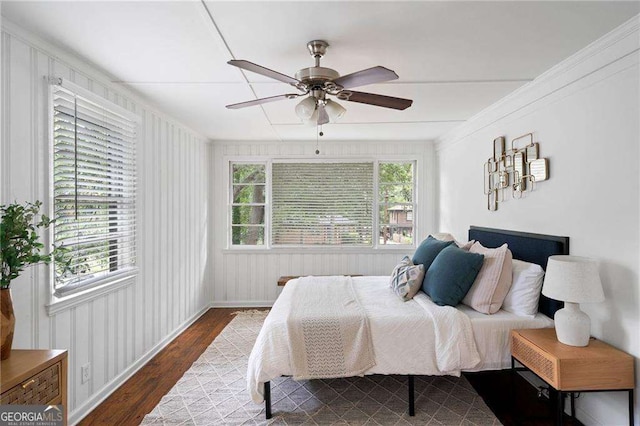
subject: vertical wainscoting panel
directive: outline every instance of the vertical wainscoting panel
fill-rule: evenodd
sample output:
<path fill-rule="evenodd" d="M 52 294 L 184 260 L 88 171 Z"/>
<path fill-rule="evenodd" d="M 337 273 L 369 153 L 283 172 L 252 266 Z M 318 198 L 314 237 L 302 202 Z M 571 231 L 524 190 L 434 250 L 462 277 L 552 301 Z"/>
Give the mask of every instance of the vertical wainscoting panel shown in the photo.
<path fill-rule="evenodd" d="M 406 254 L 413 253 L 413 247 L 403 250 L 365 249 L 360 251 L 320 250 L 316 249 L 310 252 L 304 250 L 236 251 L 228 249 L 226 231 L 215 233 L 212 238 L 210 279 L 213 285 L 211 298 L 214 306 L 270 306 L 278 295 L 277 278 L 283 275 L 320 275 L 343 274 L 389 275 L 393 267 Z M 315 156 L 315 142 L 221 142 L 215 141 L 210 159 L 212 172 L 211 229 L 227 230 L 228 193 L 224 183 L 228 180 L 224 174 L 229 172 L 226 163 L 230 157 L 264 158 L 355 159 L 381 158 L 390 160 L 410 157 L 418 160 L 418 190 L 417 199 L 419 207 L 416 218 L 419 227 L 416 236 L 417 241 L 434 230 L 435 206 L 434 183 L 434 152 L 431 142 L 417 141 L 386 143 L 382 141 L 342 142 L 324 142 L 320 144 L 321 156 Z"/>
<path fill-rule="evenodd" d="M 45 306 L 51 299 L 50 274 L 47 267 L 32 267 L 11 284 L 17 318 L 14 348 L 60 348 L 69 350 L 69 407 L 71 425 L 78 421 L 179 332 L 199 316 L 209 306 L 208 238 L 213 234 L 209 231 L 210 145 L 204 138 L 139 101 L 133 93 L 110 82 L 111 78 L 75 57 L 42 41 L 9 23 L 3 22 L 1 55 L 2 115 L 0 171 L 0 203 L 42 200 L 46 211 L 50 208 L 48 88 L 46 77 L 53 76 L 67 79 L 135 113 L 141 119 L 138 131 L 138 209 L 137 246 L 139 274 L 132 284 L 48 316 Z M 91 380 L 81 384 L 81 365 L 91 364 Z M 48 246 L 49 235 L 43 235 Z"/>

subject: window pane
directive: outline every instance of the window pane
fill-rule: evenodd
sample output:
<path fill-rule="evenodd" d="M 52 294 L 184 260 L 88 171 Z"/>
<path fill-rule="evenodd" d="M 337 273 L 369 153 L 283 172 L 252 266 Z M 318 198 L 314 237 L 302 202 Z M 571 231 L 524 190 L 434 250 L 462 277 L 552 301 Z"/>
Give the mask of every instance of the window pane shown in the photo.
<path fill-rule="evenodd" d="M 408 162 L 406 163 L 379 163 L 379 169 L 378 174 L 380 183 L 413 183 L 413 162 Z"/>
<path fill-rule="evenodd" d="M 251 185 L 233 184 L 233 204 L 265 204 L 265 185 Z"/>
<path fill-rule="evenodd" d="M 232 206 L 232 224 L 255 225 L 264 224 L 264 213 L 265 209 L 264 206 Z"/>
<path fill-rule="evenodd" d="M 265 164 L 232 164 L 232 183 L 266 183 L 265 168 Z"/>
<path fill-rule="evenodd" d="M 264 226 L 235 226 L 235 224 L 232 228 L 232 245 L 264 245 Z"/>
<path fill-rule="evenodd" d="M 411 203 L 413 200 L 412 194 L 413 190 L 413 185 L 409 184 L 407 185 L 379 184 L 379 201 L 382 203 L 386 202 L 393 203 Z"/>
<path fill-rule="evenodd" d="M 413 206 L 410 204 L 396 204 L 384 205 L 384 204 L 379 206 L 379 224 L 387 224 L 404 225 L 412 221 L 413 211 Z M 408 218 L 410 215 L 411 219 Z"/>
<path fill-rule="evenodd" d="M 379 240 L 379 244 L 384 245 L 409 245 L 413 244 L 413 226 L 391 225 L 380 225 Z"/>
<path fill-rule="evenodd" d="M 74 290 L 83 288 L 95 279 L 132 268 L 136 262 L 136 219 L 135 215 L 136 181 L 136 122 L 111 111 L 109 105 L 100 106 L 56 84 L 53 88 L 53 206 L 55 214 L 54 233 L 54 244 L 66 247 L 69 260 L 68 268 L 56 263 L 55 291 L 58 296 L 65 295 Z"/>
<path fill-rule="evenodd" d="M 232 234 L 231 245 L 264 245 L 264 238 L 266 187 L 266 164 L 231 163 L 231 170 L 231 214 Z"/>
<path fill-rule="evenodd" d="M 413 244 L 413 225 L 414 207 L 413 203 L 414 181 L 414 162 L 387 162 L 378 164 L 378 201 L 379 245 L 408 245 Z"/>

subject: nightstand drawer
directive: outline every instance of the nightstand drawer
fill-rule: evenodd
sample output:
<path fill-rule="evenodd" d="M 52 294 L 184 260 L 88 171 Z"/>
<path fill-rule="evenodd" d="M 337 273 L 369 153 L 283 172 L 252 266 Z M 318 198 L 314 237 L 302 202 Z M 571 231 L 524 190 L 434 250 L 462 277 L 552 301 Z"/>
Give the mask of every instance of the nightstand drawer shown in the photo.
<path fill-rule="evenodd" d="M 61 394 L 61 369 L 62 371 L 61 361 L 52 365 L 10 389 L 2 393 L 0 397 L 0 404 L 18 404 L 41 405 L 46 405 L 50 403 L 59 403 Z"/>
<path fill-rule="evenodd" d="M 516 334 L 512 334 L 512 356 L 555 388 L 558 389 L 558 369 L 557 360 L 542 351 L 534 344 Z"/>

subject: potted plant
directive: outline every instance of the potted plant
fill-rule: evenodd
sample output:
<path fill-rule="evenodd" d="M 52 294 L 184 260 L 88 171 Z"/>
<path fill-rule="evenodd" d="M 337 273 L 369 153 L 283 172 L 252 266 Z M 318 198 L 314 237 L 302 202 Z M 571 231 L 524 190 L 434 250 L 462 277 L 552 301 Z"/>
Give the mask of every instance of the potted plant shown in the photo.
<path fill-rule="evenodd" d="M 1 217 L 0 228 L 0 261 L 1 273 L 0 277 L 1 339 L 1 359 L 7 359 L 10 354 L 15 324 L 15 319 L 10 291 L 11 282 L 15 279 L 30 265 L 41 263 L 49 263 L 54 258 L 68 265 L 68 261 L 63 260 L 64 250 L 60 247 L 54 247 L 50 253 L 43 253 L 44 245 L 39 241 L 38 228 L 47 228 L 54 222 L 42 213 L 38 221 L 39 211 L 42 203 L 39 201 L 22 204 L 15 203 L 0 206 Z"/>

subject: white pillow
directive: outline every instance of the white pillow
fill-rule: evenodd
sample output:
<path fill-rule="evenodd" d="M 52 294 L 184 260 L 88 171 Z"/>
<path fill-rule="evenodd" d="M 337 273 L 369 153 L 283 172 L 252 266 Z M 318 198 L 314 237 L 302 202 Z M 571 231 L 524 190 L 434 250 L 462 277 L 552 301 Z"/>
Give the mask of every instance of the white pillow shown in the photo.
<path fill-rule="evenodd" d="M 458 241 L 449 233 L 434 233 L 436 234 L 431 234 L 432 237 L 438 240 L 443 241 L 454 241 L 457 246 L 462 249 L 466 251 L 469 251 L 471 247 L 475 242 L 475 240 L 468 241 L 463 243 Z"/>
<path fill-rule="evenodd" d="M 541 289 L 543 283 L 544 271 L 540 265 L 513 259 L 512 264 L 512 268 L 513 278 L 511 287 L 503 302 L 502 309 L 520 316 L 531 317 L 535 316 L 538 311 L 538 306 Z"/>

